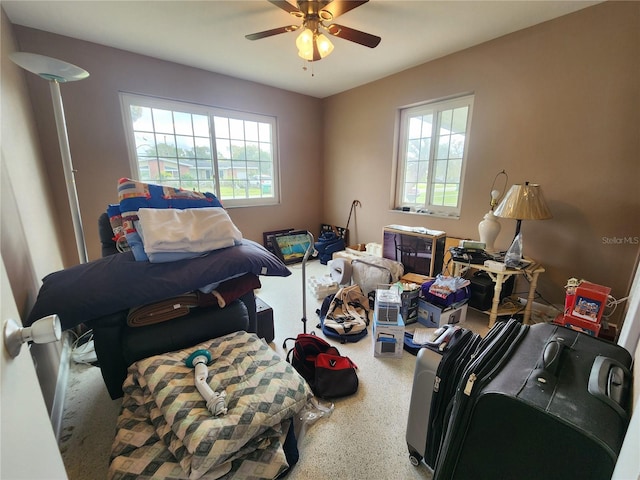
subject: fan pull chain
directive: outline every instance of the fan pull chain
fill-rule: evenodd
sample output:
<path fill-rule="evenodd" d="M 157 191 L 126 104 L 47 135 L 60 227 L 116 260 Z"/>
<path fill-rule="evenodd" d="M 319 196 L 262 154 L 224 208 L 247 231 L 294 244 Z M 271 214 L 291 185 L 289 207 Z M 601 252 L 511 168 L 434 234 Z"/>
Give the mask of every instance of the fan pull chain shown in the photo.
<path fill-rule="evenodd" d="M 313 77 L 315 76 L 314 69 L 314 63 L 316 62 L 311 62 L 304 60 L 303 59 L 303 64 L 302 68 L 305 73 L 308 69 L 307 64 L 310 63 L 311 65 L 311 76 Z"/>

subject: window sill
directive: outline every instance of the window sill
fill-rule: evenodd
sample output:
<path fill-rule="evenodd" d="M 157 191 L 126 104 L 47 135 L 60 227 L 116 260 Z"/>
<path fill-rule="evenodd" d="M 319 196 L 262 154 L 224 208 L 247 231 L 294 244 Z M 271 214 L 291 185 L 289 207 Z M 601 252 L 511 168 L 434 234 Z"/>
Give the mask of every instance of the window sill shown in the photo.
<path fill-rule="evenodd" d="M 394 213 L 399 213 L 409 215 L 414 215 L 432 217 L 442 218 L 454 220 L 459 220 L 460 218 L 459 214 L 452 213 L 436 212 L 421 210 L 416 211 L 414 210 L 405 210 L 401 208 L 397 208 L 390 211 Z"/>

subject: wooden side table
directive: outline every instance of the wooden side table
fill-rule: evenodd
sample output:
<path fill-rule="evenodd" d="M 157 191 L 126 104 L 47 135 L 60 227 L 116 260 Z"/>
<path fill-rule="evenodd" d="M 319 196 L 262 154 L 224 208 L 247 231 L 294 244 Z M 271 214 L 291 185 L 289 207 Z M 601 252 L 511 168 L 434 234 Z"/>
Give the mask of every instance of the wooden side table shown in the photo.
<path fill-rule="evenodd" d="M 514 313 L 514 312 L 500 310 L 500 294 L 504 283 L 511 277 L 515 275 L 524 275 L 530 283 L 527 300 L 524 312 L 523 323 L 527 325 L 530 321 L 532 308 L 539 274 L 545 272 L 544 266 L 530 259 L 525 259 L 530 262 L 527 267 L 520 269 L 507 268 L 504 272 L 481 264 L 471 264 L 464 262 L 454 261 L 453 276 L 460 276 L 466 272 L 470 268 L 481 271 L 486 272 L 495 284 L 493 300 L 491 310 L 484 313 L 489 313 L 489 328 L 493 327 L 499 314 Z"/>

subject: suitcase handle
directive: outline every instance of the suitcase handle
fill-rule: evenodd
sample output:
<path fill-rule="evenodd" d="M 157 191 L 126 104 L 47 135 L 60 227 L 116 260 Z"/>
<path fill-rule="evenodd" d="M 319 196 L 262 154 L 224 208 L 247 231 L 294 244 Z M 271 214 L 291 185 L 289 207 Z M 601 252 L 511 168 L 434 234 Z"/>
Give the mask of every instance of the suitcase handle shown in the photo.
<path fill-rule="evenodd" d="M 563 338 L 557 337 L 547 342 L 542 354 L 542 366 L 543 370 L 551 375 L 555 378 L 558 371 L 562 353 L 566 346 Z"/>
<path fill-rule="evenodd" d="M 629 369 L 614 359 L 600 355 L 595 358 L 590 374 L 588 384 L 588 392 L 601 400 L 615 410 L 621 418 L 626 419 L 628 415 L 626 409 L 628 398 L 631 374 Z"/>

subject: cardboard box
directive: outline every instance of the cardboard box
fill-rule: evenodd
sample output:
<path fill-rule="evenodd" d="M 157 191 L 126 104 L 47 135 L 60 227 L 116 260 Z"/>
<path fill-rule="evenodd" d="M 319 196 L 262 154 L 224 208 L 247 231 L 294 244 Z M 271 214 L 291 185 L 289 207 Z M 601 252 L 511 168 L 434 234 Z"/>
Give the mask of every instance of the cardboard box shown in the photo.
<path fill-rule="evenodd" d="M 401 277 L 400 281 L 407 283 L 415 283 L 420 285 L 434 279 L 432 277 L 415 273 L 406 273 Z"/>
<path fill-rule="evenodd" d="M 405 328 L 402 315 L 398 314 L 396 323 L 379 322 L 374 312 L 373 332 L 372 339 L 373 339 L 374 357 L 385 357 L 398 358 L 402 356 L 404 343 L 404 334 Z"/>
<path fill-rule="evenodd" d="M 378 322 L 385 323 L 395 324 L 398 315 L 401 314 L 402 306 L 402 301 L 401 292 L 394 288 L 390 288 L 392 285 L 380 285 L 376 290 L 374 312 Z"/>
<path fill-rule="evenodd" d="M 403 320 L 406 325 L 417 322 L 418 314 L 418 303 L 420 290 L 419 288 L 414 290 L 403 291 L 401 294 L 401 313 Z"/>
<path fill-rule="evenodd" d="M 420 298 L 418 302 L 418 322 L 423 325 L 429 328 L 437 328 L 443 325 L 463 323 L 466 321 L 467 305 L 466 303 L 457 307 L 454 306 L 444 307 L 427 302 L 424 298 Z"/>

